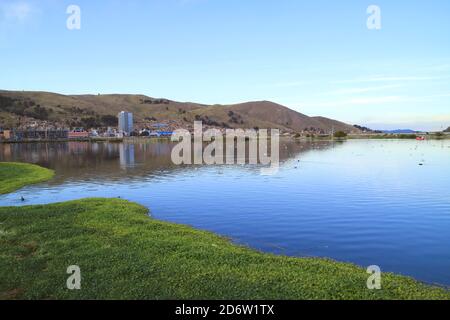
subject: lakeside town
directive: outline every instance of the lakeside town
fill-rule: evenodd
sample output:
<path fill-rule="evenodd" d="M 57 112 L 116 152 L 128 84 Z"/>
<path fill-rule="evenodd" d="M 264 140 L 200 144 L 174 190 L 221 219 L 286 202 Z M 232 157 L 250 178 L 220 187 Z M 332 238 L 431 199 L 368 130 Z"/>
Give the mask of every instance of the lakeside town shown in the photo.
<path fill-rule="evenodd" d="M 27 122 L 26 125 L 11 129 L 2 129 L 0 123 L 0 143 L 26 142 L 41 141 L 71 141 L 69 140 L 86 141 L 100 139 L 119 140 L 130 137 L 157 138 L 166 137 L 170 137 L 175 130 L 180 129 L 186 129 L 192 133 L 194 129 L 193 124 L 187 124 L 172 120 L 168 120 L 156 121 L 156 119 L 149 119 L 135 123 L 133 113 L 125 111 L 121 111 L 117 116 L 117 126 L 99 127 L 93 127 L 89 128 L 79 127 L 68 128 L 52 123 L 45 121 L 37 121 Z M 329 131 L 317 128 L 306 128 L 300 132 L 286 131 L 280 130 L 282 136 L 296 138 L 325 138 L 329 137 L 346 138 L 410 138 L 425 139 L 426 137 L 441 138 L 450 138 L 450 127 L 440 132 L 421 132 L 409 130 L 380 131 L 357 125 L 354 125 L 355 131 L 348 132 L 336 131 L 332 126 Z M 205 124 L 203 129 L 217 129 L 224 133 L 227 128 L 216 125 Z"/>
<path fill-rule="evenodd" d="M 148 137 L 160 137 L 169 136 L 172 134 L 174 126 L 172 123 L 156 123 L 148 125 L 141 129 L 136 129 L 133 118 L 133 113 L 123 111 L 118 114 L 116 127 L 111 126 L 104 128 L 86 128 L 80 127 L 70 128 L 58 127 L 53 124 L 44 123 L 37 121 L 29 123 L 25 126 L 14 129 L 0 129 L 0 141 L 6 142 L 37 141 L 84 140 L 99 138 L 110 138 L 121 139 L 125 137 L 139 136 Z"/>

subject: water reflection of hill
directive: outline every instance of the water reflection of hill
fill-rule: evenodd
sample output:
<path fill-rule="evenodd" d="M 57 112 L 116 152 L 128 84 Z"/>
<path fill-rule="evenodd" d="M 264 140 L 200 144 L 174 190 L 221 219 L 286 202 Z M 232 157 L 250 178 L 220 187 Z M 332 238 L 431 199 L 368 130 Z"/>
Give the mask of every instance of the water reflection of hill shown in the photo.
<path fill-rule="evenodd" d="M 189 170 L 189 166 L 178 166 L 173 164 L 171 160 L 171 152 L 174 144 L 167 142 L 129 143 L 112 143 L 63 142 L 59 143 L 40 143 L 6 144 L 0 145 L 0 161 L 14 161 L 34 163 L 56 170 L 57 175 L 51 183 L 57 184 L 67 180 L 80 181 L 95 179 L 119 180 L 125 178 L 135 178 L 152 174 L 162 174 L 178 170 Z M 333 143 L 328 141 L 308 142 L 280 141 L 280 159 L 282 163 L 298 156 L 299 154 L 313 150 L 326 150 L 333 146 Z M 243 169 L 256 170 L 257 166 L 242 166 Z"/>

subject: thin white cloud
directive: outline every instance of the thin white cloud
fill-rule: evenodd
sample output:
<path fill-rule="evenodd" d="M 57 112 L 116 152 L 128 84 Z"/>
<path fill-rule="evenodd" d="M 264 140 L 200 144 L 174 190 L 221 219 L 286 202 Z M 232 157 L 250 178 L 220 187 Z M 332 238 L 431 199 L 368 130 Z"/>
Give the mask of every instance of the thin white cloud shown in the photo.
<path fill-rule="evenodd" d="M 375 97 L 359 98 L 351 99 L 347 101 L 347 104 L 354 105 L 363 105 L 380 104 L 398 102 L 406 101 L 405 97 L 397 96 L 387 96 L 385 97 Z"/>
<path fill-rule="evenodd" d="M 426 103 L 440 99 L 442 103 L 442 101 L 449 101 L 450 99 L 444 99 L 446 98 L 450 98 L 450 93 L 445 92 L 440 94 L 427 95 L 415 96 L 399 96 L 395 95 L 391 96 L 371 97 L 361 97 L 346 99 L 328 101 L 320 102 L 315 102 L 307 103 L 309 102 L 296 103 L 302 107 L 311 107 L 318 108 L 322 107 L 326 108 L 335 107 L 358 106 L 375 105 L 382 106 L 380 105 L 410 102 L 411 103 Z"/>
<path fill-rule="evenodd" d="M 446 64 L 441 64 L 433 65 L 426 67 L 423 68 L 424 71 L 433 71 L 444 72 L 449 70 L 450 68 L 450 63 L 444 63 Z"/>
<path fill-rule="evenodd" d="M 333 83 L 357 83 L 378 82 L 396 82 L 415 81 L 419 81 L 436 80 L 441 79 L 444 77 L 422 76 L 376 76 L 372 77 L 364 78 L 359 78 L 350 80 L 346 80 L 336 81 Z"/>
<path fill-rule="evenodd" d="M 352 94 L 357 94 L 371 92 L 377 91 L 381 91 L 389 89 L 402 87 L 404 85 L 397 84 L 395 85 L 390 85 L 373 87 L 357 88 L 344 88 L 329 92 L 329 94 L 343 95 Z"/>
<path fill-rule="evenodd" d="M 363 119 L 359 122 L 364 125 L 374 129 L 383 129 L 387 130 L 405 128 L 417 130 L 432 131 L 440 131 L 450 126 L 450 114 L 438 114 L 432 115 L 414 114 L 406 115 L 402 113 L 392 113 L 385 116 L 377 116 L 376 119 L 372 118 Z"/>
<path fill-rule="evenodd" d="M 359 105 L 380 105 L 388 103 L 396 103 L 401 102 L 408 101 L 408 97 L 398 96 L 386 96 L 382 97 L 372 97 L 356 98 L 337 101 L 329 101 L 320 103 L 301 103 L 300 106 L 313 107 L 341 107 Z"/>
<path fill-rule="evenodd" d="M 282 82 L 269 85 L 272 87 L 283 88 L 296 87 L 303 86 L 307 84 L 308 84 L 308 82 L 302 81 L 295 81 L 291 82 Z"/>
<path fill-rule="evenodd" d="M 424 96 L 420 98 L 428 99 L 427 98 L 433 99 L 434 98 L 450 97 L 450 93 L 442 93 L 444 94 L 439 94 Z"/>
<path fill-rule="evenodd" d="M 0 6 L 0 15 L 3 21 L 11 23 L 22 23 L 26 21 L 31 17 L 32 13 L 32 8 L 30 4 L 26 2 L 17 2 L 5 3 Z"/>

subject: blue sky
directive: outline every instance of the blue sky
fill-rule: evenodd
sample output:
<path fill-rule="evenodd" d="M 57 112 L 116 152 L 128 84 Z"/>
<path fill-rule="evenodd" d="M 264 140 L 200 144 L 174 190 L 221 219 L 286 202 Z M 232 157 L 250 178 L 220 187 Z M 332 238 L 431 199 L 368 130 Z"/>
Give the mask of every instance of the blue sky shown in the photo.
<path fill-rule="evenodd" d="M 254 100 L 270 100 L 309 115 L 321 115 L 381 129 L 404 128 L 431 130 L 450 126 L 450 0 L 417 1 L 355 0 L 338 1 L 264 0 L 70 0 L 0 0 L 0 88 L 8 90 L 39 90 L 73 94 L 90 93 L 139 93 L 176 100 L 226 104 Z M 81 7 L 81 30 L 68 30 L 66 9 L 71 3 Z M 368 5 L 380 6 L 382 30 L 369 30 L 366 25 Z"/>

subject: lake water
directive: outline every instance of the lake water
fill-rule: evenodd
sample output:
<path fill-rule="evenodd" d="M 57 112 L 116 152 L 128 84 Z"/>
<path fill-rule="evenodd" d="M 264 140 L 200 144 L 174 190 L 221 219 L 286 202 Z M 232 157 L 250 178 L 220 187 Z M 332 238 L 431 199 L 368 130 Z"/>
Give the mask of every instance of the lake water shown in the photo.
<path fill-rule="evenodd" d="M 39 204 L 91 197 L 119 197 L 137 202 L 150 208 L 152 216 L 162 220 L 186 224 L 229 237 L 234 241 L 263 251 L 296 256 L 328 257 L 364 266 L 377 265 L 383 270 L 411 276 L 426 282 L 450 285 L 450 141 L 351 140 L 343 143 L 321 142 L 312 143 L 282 142 L 280 147 L 281 165 L 278 174 L 271 176 L 261 176 L 259 167 L 248 165 L 222 166 L 176 166 L 171 163 L 170 155 L 173 145 L 169 143 L 143 143 L 129 144 L 69 142 L 65 143 L 0 145 L 0 161 L 22 161 L 36 163 L 56 170 L 57 176 L 50 182 L 28 187 L 11 194 L 0 196 L 0 206 L 21 205 L 20 196 L 26 199 L 25 204 Z"/>

